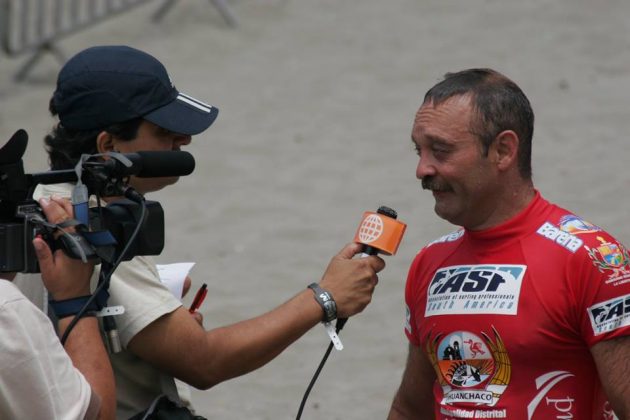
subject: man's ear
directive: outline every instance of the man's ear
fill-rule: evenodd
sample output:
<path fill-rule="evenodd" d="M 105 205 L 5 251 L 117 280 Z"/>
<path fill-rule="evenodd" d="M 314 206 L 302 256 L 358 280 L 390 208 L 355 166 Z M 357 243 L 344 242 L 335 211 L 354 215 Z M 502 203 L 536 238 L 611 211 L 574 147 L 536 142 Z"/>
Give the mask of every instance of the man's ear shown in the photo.
<path fill-rule="evenodd" d="M 98 153 L 105 153 L 115 151 L 115 141 L 112 135 L 105 131 L 101 131 L 96 138 L 96 144 Z"/>
<path fill-rule="evenodd" d="M 498 134 L 492 145 L 493 150 L 492 150 L 498 170 L 504 171 L 513 166 L 518 164 L 518 153 L 519 139 L 517 134 L 511 130 L 505 130 Z"/>

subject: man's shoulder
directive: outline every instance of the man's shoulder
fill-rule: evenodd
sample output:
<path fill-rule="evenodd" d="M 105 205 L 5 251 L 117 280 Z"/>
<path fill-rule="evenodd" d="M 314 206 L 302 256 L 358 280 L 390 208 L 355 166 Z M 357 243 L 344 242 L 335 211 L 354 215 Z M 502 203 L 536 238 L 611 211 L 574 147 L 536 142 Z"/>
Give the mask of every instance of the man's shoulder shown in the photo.
<path fill-rule="evenodd" d="M 10 302 L 21 300 L 27 301 L 27 299 L 21 292 L 13 283 L 9 281 L 4 279 L 0 279 L 0 306 Z"/>
<path fill-rule="evenodd" d="M 18 317 L 24 325 L 33 325 L 32 323 L 37 322 L 48 321 L 44 314 L 11 282 L 0 278 L 0 324 L 4 325 L 13 323 Z M 19 335 L 24 332 L 18 329 L 11 332 L 15 335 Z"/>
<path fill-rule="evenodd" d="M 615 239 L 615 237 L 604 229 L 588 220 L 579 216 L 572 212 L 561 207 L 554 205 L 553 209 L 544 222 L 536 231 L 537 236 L 545 238 L 566 249 L 571 254 L 581 257 L 588 256 L 592 259 L 601 254 L 610 255 L 617 253 L 625 259 L 628 253 L 623 245 Z"/>

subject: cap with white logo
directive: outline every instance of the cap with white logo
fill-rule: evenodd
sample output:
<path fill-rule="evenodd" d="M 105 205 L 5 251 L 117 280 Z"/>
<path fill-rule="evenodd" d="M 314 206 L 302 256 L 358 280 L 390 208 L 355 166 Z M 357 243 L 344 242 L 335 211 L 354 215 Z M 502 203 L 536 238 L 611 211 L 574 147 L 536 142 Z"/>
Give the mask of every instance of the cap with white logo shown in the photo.
<path fill-rule="evenodd" d="M 140 117 L 172 132 L 190 135 L 198 134 L 208 128 L 218 116 L 218 109 L 178 91 L 173 84 L 164 66 L 154 57 L 139 50 L 126 46 L 98 46 L 86 49 L 71 58 L 60 71 L 57 82 L 57 87 L 53 97 L 53 103 L 59 115 L 61 124 L 66 128 L 77 130 L 87 130 L 98 129 Z"/>

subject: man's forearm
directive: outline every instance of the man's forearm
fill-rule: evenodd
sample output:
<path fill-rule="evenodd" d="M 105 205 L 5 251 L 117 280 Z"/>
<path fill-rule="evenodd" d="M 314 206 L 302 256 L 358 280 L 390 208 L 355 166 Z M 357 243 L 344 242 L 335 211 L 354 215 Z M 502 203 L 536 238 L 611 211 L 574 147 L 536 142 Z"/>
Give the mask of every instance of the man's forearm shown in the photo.
<path fill-rule="evenodd" d="M 211 376 L 216 376 L 217 383 L 252 371 L 266 364 L 278 355 L 285 349 L 322 320 L 323 313 L 322 309 L 315 300 L 311 290 L 305 290 L 273 310 L 257 317 L 207 332 L 207 346 L 213 348 L 214 359 L 208 369 Z"/>
<path fill-rule="evenodd" d="M 190 315 L 186 309 L 181 307 L 153 322 L 141 331 L 129 342 L 128 347 L 134 354 L 183 381 L 200 389 L 207 389 L 221 382 L 250 372 L 264 365 L 278 355 L 288 346 L 321 321 L 324 312 L 315 300 L 311 289 L 306 289 L 271 311 L 257 317 L 205 332 Z"/>
<path fill-rule="evenodd" d="M 100 419 L 114 419 L 116 406 L 115 383 L 108 355 L 103 343 L 96 317 L 85 317 L 78 322 L 70 333 L 64 346 L 75 367 L 85 376 L 92 389 L 101 399 Z M 74 317 L 67 317 L 59 321 L 59 330 L 62 335 Z"/>
<path fill-rule="evenodd" d="M 223 381 L 253 371 L 270 361 L 324 318 L 324 312 L 311 290 L 306 288 L 288 301 L 263 315 L 224 327 L 205 332 L 183 307 L 157 319 L 135 335 L 129 342 L 127 347 L 134 354 L 164 371 L 200 389 L 207 389 Z M 337 304 L 337 314 L 348 318 L 360 312 L 369 304 L 377 281 L 376 273 L 384 267 L 383 259 L 373 256 L 361 259 L 351 259 L 361 248 L 356 244 L 349 244 L 333 257 L 320 282 L 320 286 L 329 291 Z"/>

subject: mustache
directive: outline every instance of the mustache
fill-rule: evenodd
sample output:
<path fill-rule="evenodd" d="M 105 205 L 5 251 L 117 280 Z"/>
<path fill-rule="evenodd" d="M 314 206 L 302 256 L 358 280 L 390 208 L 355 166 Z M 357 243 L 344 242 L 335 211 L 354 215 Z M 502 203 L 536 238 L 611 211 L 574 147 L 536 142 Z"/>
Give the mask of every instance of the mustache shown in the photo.
<path fill-rule="evenodd" d="M 452 191 L 451 187 L 446 183 L 432 176 L 429 176 L 422 178 L 421 182 L 423 190 L 429 190 L 433 191 L 442 192 Z"/>

